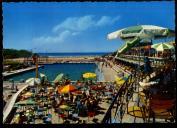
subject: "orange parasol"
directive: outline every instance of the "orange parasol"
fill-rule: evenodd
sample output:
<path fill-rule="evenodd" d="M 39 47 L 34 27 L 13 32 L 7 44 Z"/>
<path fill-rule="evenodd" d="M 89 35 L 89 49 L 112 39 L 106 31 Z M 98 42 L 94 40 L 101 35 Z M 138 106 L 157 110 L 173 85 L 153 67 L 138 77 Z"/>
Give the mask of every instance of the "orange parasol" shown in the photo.
<path fill-rule="evenodd" d="M 69 84 L 70 85 L 67 85 L 63 87 L 58 89 L 58 92 L 61 93 L 68 93 L 76 90 L 78 89 L 74 86 Z"/>
<path fill-rule="evenodd" d="M 58 89 L 58 93 L 61 93 L 61 89 L 65 86 L 59 86 Z"/>

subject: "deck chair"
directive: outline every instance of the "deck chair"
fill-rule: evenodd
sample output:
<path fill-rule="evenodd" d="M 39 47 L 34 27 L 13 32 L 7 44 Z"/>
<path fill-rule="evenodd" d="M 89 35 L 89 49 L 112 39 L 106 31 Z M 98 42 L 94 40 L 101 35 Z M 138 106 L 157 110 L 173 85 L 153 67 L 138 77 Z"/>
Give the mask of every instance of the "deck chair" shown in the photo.
<path fill-rule="evenodd" d="M 153 122 L 155 122 L 155 119 L 165 119 L 166 122 L 168 120 L 173 121 L 175 118 L 174 112 L 175 110 L 175 105 L 176 99 L 163 99 L 165 100 L 161 99 L 151 99 L 150 102 L 150 113 L 152 118 L 153 116 Z"/>
<path fill-rule="evenodd" d="M 88 122 L 91 117 L 95 118 L 95 112 L 90 112 L 86 113 L 88 114 Z"/>
<path fill-rule="evenodd" d="M 134 123 L 136 120 L 136 118 L 142 118 L 144 122 L 147 122 L 147 120 L 149 116 L 148 107 L 146 98 L 145 93 L 144 95 L 141 91 L 140 93 L 142 93 L 138 95 L 140 95 L 140 103 L 143 105 L 139 106 L 131 106 L 127 108 L 127 114 L 128 114 L 134 117 Z"/>

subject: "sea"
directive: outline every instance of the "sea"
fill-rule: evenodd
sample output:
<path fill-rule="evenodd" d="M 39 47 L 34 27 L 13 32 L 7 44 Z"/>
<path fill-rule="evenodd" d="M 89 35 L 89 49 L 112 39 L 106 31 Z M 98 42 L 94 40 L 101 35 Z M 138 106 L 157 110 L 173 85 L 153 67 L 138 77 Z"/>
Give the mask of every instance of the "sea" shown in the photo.
<path fill-rule="evenodd" d="M 110 53 L 112 52 L 86 52 L 84 53 L 37 53 L 41 56 L 56 57 L 73 57 L 88 56 L 102 56 Z"/>

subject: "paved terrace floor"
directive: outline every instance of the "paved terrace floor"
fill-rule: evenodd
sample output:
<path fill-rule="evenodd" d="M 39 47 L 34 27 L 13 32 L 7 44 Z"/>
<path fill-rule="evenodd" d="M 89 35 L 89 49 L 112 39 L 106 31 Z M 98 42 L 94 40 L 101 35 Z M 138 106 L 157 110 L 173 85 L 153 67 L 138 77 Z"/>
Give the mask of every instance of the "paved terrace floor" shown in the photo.
<path fill-rule="evenodd" d="M 23 69 L 16 70 L 8 72 L 4 72 L 2 73 L 4 77 L 10 76 L 16 74 L 17 74 L 28 71 L 32 70 L 36 68 L 36 66 L 31 66 L 33 67 L 30 67 Z M 43 66 L 38 66 L 38 68 L 41 67 Z"/>
<path fill-rule="evenodd" d="M 89 122 L 90 123 L 96 123 L 92 120 L 95 119 L 97 120 L 97 123 L 101 123 L 101 122 L 103 119 L 107 111 L 111 104 L 111 100 L 104 99 L 104 100 L 102 99 L 99 103 L 98 107 L 102 109 L 98 111 L 101 112 L 93 117 L 88 118 L 88 116 L 84 117 L 80 116 L 78 116 L 79 120 L 83 121 L 84 119 L 88 125 Z M 57 113 L 54 112 L 54 108 L 48 109 L 48 112 L 46 113 L 44 111 L 44 115 L 45 114 L 50 113 L 52 116 L 52 124 L 63 124 L 63 119 L 59 118 Z M 44 124 L 42 119 L 35 119 L 34 125 L 35 124 Z M 72 124 L 77 123 L 73 121 L 68 119 L 66 119 L 70 121 L 70 123 L 74 123 Z M 18 108 L 17 111 L 22 111 L 20 110 L 24 108 Z M 13 118 L 11 122 L 12 123 L 14 118 Z"/>
<path fill-rule="evenodd" d="M 28 87 L 28 85 L 24 83 L 23 87 L 19 89 L 19 91 L 13 95 L 12 96 L 7 102 L 6 105 L 3 110 L 3 121 L 4 123 L 6 119 L 10 113 L 13 107 L 18 96 L 24 89 Z"/>

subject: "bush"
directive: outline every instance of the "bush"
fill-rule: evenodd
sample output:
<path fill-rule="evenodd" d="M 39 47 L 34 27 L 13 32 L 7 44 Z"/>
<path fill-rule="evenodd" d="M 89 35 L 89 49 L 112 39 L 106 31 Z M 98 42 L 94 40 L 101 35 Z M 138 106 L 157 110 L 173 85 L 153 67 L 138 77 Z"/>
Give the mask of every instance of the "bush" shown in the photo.
<path fill-rule="evenodd" d="M 15 70 L 20 69 L 24 67 L 24 64 L 22 63 L 11 61 L 6 61 L 5 60 L 4 65 L 10 65 L 10 70 Z"/>
<path fill-rule="evenodd" d="M 32 54 L 32 52 L 26 50 L 22 50 L 8 49 L 3 49 L 3 53 L 4 59 L 10 59 L 15 58 L 26 57 L 30 57 Z"/>

